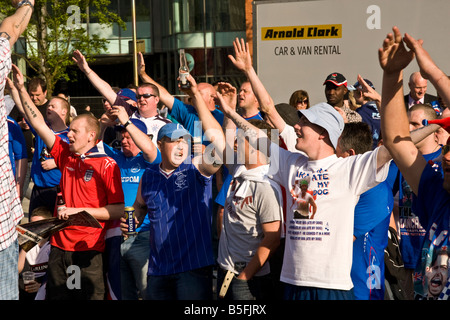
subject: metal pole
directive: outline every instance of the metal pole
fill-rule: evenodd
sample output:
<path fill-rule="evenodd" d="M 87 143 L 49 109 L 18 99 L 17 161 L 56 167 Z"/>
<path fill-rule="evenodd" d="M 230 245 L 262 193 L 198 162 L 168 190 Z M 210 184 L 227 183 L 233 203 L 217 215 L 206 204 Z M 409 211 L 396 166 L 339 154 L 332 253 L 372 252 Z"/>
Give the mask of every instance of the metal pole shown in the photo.
<path fill-rule="evenodd" d="M 204 50 L 204 59 L 205 77 L 205 82 L 208 82 L 208 69 L 207 52 L 207 48 L 206 25 L 206 0 L 203 0 L 203 32 Z"/>
<path fill-rule="evenodd" d="M 136 25 L 136 11 L 135 0 L 132 0 L 132 24 L 133 44 L 133 61 L 134 81 L 134 85 L 138 86 L 138 82 L 137 57 L 137 46 Z"/>

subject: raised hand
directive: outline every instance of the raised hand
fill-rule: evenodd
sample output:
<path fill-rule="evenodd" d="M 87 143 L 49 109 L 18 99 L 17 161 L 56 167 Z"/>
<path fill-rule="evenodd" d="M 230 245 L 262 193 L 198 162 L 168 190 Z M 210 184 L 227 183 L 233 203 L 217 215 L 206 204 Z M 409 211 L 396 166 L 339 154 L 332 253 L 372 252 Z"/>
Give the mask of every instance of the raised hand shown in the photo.
<path fill-rule="evenodd" d="M 145 68 L 145 62 L 143 56 L 144 55 L 140 52 L 138 52 L 137 59 L 138 64 L 137 71 L 138 69 L 138 74 L 141 75 L 146 73 Z"/>
<path fill-rule="evenodd" d="M 217 91 L 221 94 L 224 99 L 229 106 L 235 109 L 236 108 L 237 98 L 237 89 L 229 83 L 225 82 L 219 82 Z M 221 102 L 219 101 L 221 100 L 217 99 L 215 100 L 219 100 L 217 104 Z"/>
<path fill-rule="evenodd" d="M 357 78 L 358 82 L 361 86 L 361 89 L 363 97 L 368 99 L 372 101 L 381 101 L 381 97 L 379 93 L 372 88 L 372 87 L 368 85 L 361 75 L 358 75 Z"/>
<path fill-rule="evenodd" d="M 180 84 L 178 84 L 179 89 L 185 93 L 190 96 L 194 96 L 198 91 L 198 86 L 193 76 L 189 74 L 188 76 L 187 74 L 186 80 L 190 83 L 190 87 L 188 88 L 181 88 Z M 177 80 L 180 80 L 178 76 Z"/>
<path fill-rule="evenodd" d="M 15 87 L 19 90 L 23 88 L 24 86 L 24 79 L 23 75 L 20 70 L 16 65 L 12 64 L 13 79 Z"/>
<path fill-rule="evenodd" d="M 114 105 L 110 111 L 110 115 L 119 120 L 120 124 L 124 124 L 129 120 L 129 116 L 127 112 L 123 106 L 118 105 Z"/>
<path fill-rule="evenodd" d="M 407 50 L 403 42 L 401 34 L 397 27 L 393 27 L 393 33 L 388 34 L 383 42 L 383 46 L 378 50 L 379 60 L 380 65 L 384 72 L 389 74 L 392 73 L 397 73 L 403 70 L 411 62 L 414 57 L 414 52 Z"/>
<path fill-rule="evenodd" d="M 244 39 L 239 40 L 237 37 L 233 43 L 235 52 L 235 58 L 231 55 L 228 56 L 229 58 L 235 66 L 235 67 L 244 72 L 250 70 L 252 67 L 252 61 L 251 57 L 248 43 L 245 42 Z"/>
<path fill-rule="evenodd" d="M 72 60 L 76 63 L 81 71 L 86 72 L 89 70 L 89 66 L 84 56 L 79 50 L 75 50 L 73 54 Z"/>
<path fill-rule="evenodd" d="M 422 77 L 426 79 L 430 79 L 432 74 L 435 74 L 438 68 L 427 51 L 423 47 L 423 40 L 419 39 L 419 40 L 414 39 L 412 36 L 406 33 L 404 37 L 404 41 L 408 48 L 415 53 L 416 59 L 419 66 Z"/>

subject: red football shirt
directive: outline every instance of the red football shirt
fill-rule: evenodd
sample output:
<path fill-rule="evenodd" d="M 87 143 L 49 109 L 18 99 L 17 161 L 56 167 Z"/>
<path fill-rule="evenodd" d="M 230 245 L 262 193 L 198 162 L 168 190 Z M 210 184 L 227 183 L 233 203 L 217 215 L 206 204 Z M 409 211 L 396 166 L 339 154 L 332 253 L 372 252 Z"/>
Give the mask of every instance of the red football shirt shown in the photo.
<path fill-rule="evenodd" d="M 119 167 L 115 161 L 101 152 L 93 152 L 84 157 L 70 152 L 69 145 L 56 136 L 55 144 L 50 152 L 62 174 L 60 185 L 63 196 L 67 207 L 81 207 L 99 208 L 111 204 L 124 203 L 124 197 L 121 182 L 121 176 Z M 105 247 L 105 236 L 107 221 L 103 220 L 98 220 L 103 229 L 79 226 L 70 226 L 54 234 L 51 239 L 51 244 L 64 250 L 69 251 L 81 251 L 94 250 L 103 252 Z"/>

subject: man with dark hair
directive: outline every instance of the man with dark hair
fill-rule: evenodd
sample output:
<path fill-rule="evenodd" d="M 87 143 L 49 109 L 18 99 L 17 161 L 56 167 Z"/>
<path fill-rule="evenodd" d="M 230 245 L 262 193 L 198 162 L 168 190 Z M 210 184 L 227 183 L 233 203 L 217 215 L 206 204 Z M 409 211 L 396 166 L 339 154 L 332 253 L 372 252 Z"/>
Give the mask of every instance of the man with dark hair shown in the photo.
<path fill-rule="evenodd" d="M 11 91 L 15 100 L 16 107 L 25 118 L 30 125 L 30 129 L 35 137 L 34 150 L 31 167 L 30 176 L 34 183 L 30 199 L 29 208 L 28 212 L 31 214 L 35 208 L 42 206 L 46 207 L 53 213 L 56 201 L 57 189 L 60 183 L 61 173 L 54 160 L 50 155 L 48 147 L 37 133 L 25 112 L 16 87 L 12 86 Z M 45 111 L 46 119 L 46 124 L 52 131 L 55 135 L 60 137 L 63 141 L 68 142 L 67 134 L 70 130 L 67 126 L 69 122 L 70 110 L 70 106 L 67 100 L 59 97 L 54 97 L 49 102 Z"/>
<path fill-rule="evenodd" d="M 40 112 L 44 115 L 44 119 L 46 119 L 46 108 L 49 102 L 47 98 L 47 85 L 44 79 L 43 79 L 39 77 L 34 77 L 29 81 L 28 86 L 28 92 L 32 101 L 37 107 Z"/>
<path fill-rule="evenodd" d="M 354 227 L 353 236 L 353 254 L 351 276 L 354 287 L 355 300 L 384 300 L 385 279 L 384 272 L 385 267 L 384 262 L 384 251 L 388 242 L 388 233 L 390 218 L 393 207 L 393 201 L 392 188 L 385 180 L 373 188 L 363 193 L 360 197 L 355 207 Z M 372 150 L 372 140 L 371 131 L 368 125 L 362 121 L 358 123 L 347 123 L 339 139 L 336 155 L 343 158 L 365 153 Z"/>

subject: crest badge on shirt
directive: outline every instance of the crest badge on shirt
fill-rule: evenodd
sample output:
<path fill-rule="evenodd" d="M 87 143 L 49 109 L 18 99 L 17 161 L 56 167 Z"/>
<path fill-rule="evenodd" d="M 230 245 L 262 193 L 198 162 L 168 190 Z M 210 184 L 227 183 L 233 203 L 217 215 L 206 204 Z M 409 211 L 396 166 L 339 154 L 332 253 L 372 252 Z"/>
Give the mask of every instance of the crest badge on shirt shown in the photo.
<path fill-rule="evenodd" d="M 176 181 L 175 179 L 176 190 L 174 191 L 179 191 L 184 189 L 188 187 L 186 177 L 187 179 L 187 175 L 186 174 L 182 172 L 178 172 L 177 174 L 176 172 Z"/>
<path fill-rule="evenodd" d="M 87 183 L 88 182 L 92 179 L 93 173 L 94 171 L 90 169 L 86 170 L 84 177 L 84 179 Z"/>

